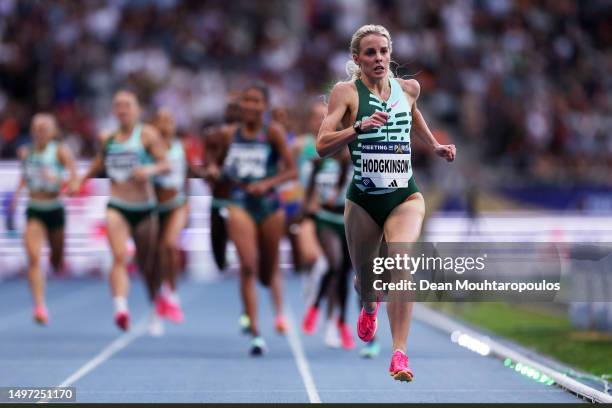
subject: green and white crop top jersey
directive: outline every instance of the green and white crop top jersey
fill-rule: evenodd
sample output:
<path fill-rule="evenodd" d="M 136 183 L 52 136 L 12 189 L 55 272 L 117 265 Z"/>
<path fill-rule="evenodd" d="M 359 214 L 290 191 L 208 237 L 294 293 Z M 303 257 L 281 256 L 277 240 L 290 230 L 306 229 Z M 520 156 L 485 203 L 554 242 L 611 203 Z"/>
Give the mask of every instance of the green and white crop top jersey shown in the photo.
<path fill-rule="evenodd" d="M 156 176 L 154 180 L 154 184 L 165 189 L 171 189 L 183 193 L 187 171 L 187 165 L 185 153 L 182 143 L 178 140 L 173 140 L 166 154 L 166 159 L 170 166 L 170 172 Z"/>
<path fill-rule="evenodd" d="M 339 191 L 338 190 L 338 179 L 342 171 L 340 162 L 333 158 L 324 158 L 319 165 L 318 170 L 315 176 L 315 186 L 319 199 L 320 204 L 331 204 L 337 207 L 344 207 L 346 192 L 351 180 L 351 175 L 349 171 Z M 334 202 L 330 203 L 330 200 L 334 200 Z"/>
<path fill-rule="evenodd" d="M 141 141 L 142 124 L 137 124 L 134 128 L 129 138 L 123 142 L 117 142 L 114 135 L 110 137 L 106 144 L 104 150 L 106 175 L 114 182 L 121 183 L 127 181 L 131 176 L 135 168 L 143 165 L 150 164 L 154 162 L 153 158 L 149 155 Z"/>
<path fill-rule="evenodd" d="M 28 154 L 23 163 L 25 180 L 28 188 L 31 191 L 56 193 L 60 191 L 64 167 L 60 162 L 58 158 L 58 152 L 59 144 L 54 141 L 50 141 L 42 152 L 35 152 L 33 144 L 28 150 Z"/>
<path fill-rule="evenodd" d="M 357 120 L 362 120 L 374 114 L 375 111 L 384 111 L 390 115 L 385 125 L 380 128 L 370 130 L 358 135 L 356 140 L 349 144 L 351 156 L 354 168 L 353 183 L 360 190 L 370 194 L 385 194 L 395 191 L 399 188 L 407 188 L 409 180 L 412 176 L 410 134 L 412 119 L 412 113 L 407 99 L 397 79 L 390 79 L 391 92 L 388 101 L 383 101 L 370 92 L 361 80 L 357 79 L 355 83 L 359 97 Z"/>

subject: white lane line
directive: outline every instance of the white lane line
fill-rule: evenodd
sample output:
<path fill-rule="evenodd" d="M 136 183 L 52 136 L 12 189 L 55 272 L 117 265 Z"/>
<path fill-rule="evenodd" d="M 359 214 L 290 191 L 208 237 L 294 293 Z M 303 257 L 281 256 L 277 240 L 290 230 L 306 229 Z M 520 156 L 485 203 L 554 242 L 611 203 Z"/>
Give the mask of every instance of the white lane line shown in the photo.
<path fill-rule="evenodd" d="M 305 387 L 309 398 L 309 403 L 320 403 L 322 402 L 320 398 L 303 349 L 300 338 L 295 325 L 292 311 L 290 306 L 286 303 L 285 308 L 288 327 L 287 338 Z"/>
<path fill-rule="evenodd" d="M 120 336 L 105 348 L 97 355 L 87 362 L 57 386 L 58 387 L 70 387 L 77 381 L 111 358 L 115 354 L 125 348 L 136 339 L 145 333 L 146 323 L 146 318 L 143 318 L 131 331 Z M 44 403 L 49 402 L 48 400 L 42 400 L 37 403 Z"/>

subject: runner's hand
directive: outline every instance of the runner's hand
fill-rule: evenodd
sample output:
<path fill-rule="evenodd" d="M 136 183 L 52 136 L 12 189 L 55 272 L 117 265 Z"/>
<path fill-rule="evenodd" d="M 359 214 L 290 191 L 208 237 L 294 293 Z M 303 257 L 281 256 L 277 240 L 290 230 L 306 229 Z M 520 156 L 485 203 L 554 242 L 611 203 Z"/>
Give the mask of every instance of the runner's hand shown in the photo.
<path fill-rule="evenodd" d="M 386 123 L 389 118 L 389 114 L 385 112 L 380 111 L 376 111 L 373 115 L 362 120 L 361 127 L 362 131 L 368 131 L 376 128 L 377 129 L 381 127 Z"/>
<path fill-rule="evenodd" d="M 150 166 L 142 166 L 135 168 L 132 173 L 132 177 L 137 181 L 141 182 L 145 182 L 148 181 L 152 174 Z"/>
<path fill-rule="evenodd" d="M 212 164 L 207 166 L 204 170 L 204 177 L 207 181 L 212 182 L 216 182 L 220 177 L 221 172 L 220 171 L 219 167 L 216 165 Z"/>
<path fill-rule="evenodd" d="M 337 205 L 337 202 L 339 193 L 337 191 L 336 193 L 329 197 L 323 204 L 323 205 L 328 207 L 331 208 Z"/>
<path fill-rule="evenodd" d="M 438 145 L 434 147 L 434 151 L 438 156 L 443 158 L 450 162 L 454 161 L 456 154 L 456 148 L 454 144 L 449 144 L 451 145 Z"/>
<path fill-rule="evenodd" d="M 75 178 L 77 179 L 72 180 L 68 183 L 67 190 L 67 194 L 72 196 L 73 195 L 77 194 L 80 190 L 81 189 L 82 181 L 80 178 Z"/>

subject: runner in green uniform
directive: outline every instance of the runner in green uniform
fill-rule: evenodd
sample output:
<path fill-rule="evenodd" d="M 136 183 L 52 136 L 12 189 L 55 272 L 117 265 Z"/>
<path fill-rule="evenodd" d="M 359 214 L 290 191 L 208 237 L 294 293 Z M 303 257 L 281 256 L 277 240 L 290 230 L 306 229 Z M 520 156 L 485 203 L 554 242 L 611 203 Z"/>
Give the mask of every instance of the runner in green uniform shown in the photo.
<path fill-rule="evenodd" d="M 77 181 L 76 165 L 72 154 L 67 146 L 54 140 L 58 132 L 56 120 L 51 114 L 38 113 L 33 117 L 31 125 L 32 144 L 20 150 L 19 155 L 22 161 L 23 174 L 11 203 L 11 210 L 15 209 L 18 197 L 23 189 L 27 187 L 29 195 L 26 213 L 27 220 L 24 235 L 24 242 L 28 258 L 28 279 L 34 303 L 33 316 L 35 321 L 41 324 L 48 324 L 49 317 L 45 302 L 45 280 L 41 268 L 41 255 L 44 239 L 48 239 L 51 252 L 50 259 L 51 265 L 55 272 L 59 272 L 63 266 L 65 213 L 64 205 L 59 199 L 64 172 L 67 168 L 70 178 L 69 183 L 76 185 Z"/>
<path fill-rule="evenodd" d="M 175 135 L 175 122 L 173 114 L 167 109 L 158 109 L 155 119 L 155 125 L 161 134 L 166 153 L 166 159 L 171 167 L 169 172 L 155 177 L 154 182 L 157 201 L 157 211 L 159 218 L 159 243 L 158 252 L 163 284 L 156 302 L 157 313 L 175 323 L 183 323 L 184 317 L 176 289 L 177 285 L 177 277 L 180 267 L 180 235 L 188 221 L 189 211 L 185 189 L 188 169 L 185 151 L 182 143 Z"/>
<path fill-rule="evenodd" d="M 113 256 L 113 263 L 109 278 L 115 309 L 115 322 L 120 329 L 128 331 L 130 323 L 127 301 L 129 289 L 129 281 L 127 272 L 128 252 L 127 248 L 128 240 L 132 237 L 136 247 L 136 256 L 139 269 L 145 279 L 149 297 L 152 303 L 158 294 L 160 283 L 160 271 L 157 262 L 156 251 L 158 236 L 158 219 L 156 213 L 156 200 L 151 177 L 170 171 L 170 167 L 166 159 L 166 150 L 157 129 L 139 121 L 140 109 L 136 95 L 129 91 L 121 90 L 116 93 L 113 99 L 113 111 L 119 122 L 119 129 L 111 134 L 102 136 L 102 149 L 94 159 L 85 175 L 81 178 L 81 183 L 105 170 L 107 176 L 110 180 L 110 198 L 106 212 L 108 238 Z M 159 314 L 152 310 L 149 322 L 149 330 L 152 335 L 161 335 L 163 331 Z"/>
<path fill-rule="evenodd" d="M 455 145 L 441 145 L 435 139 L 417 107 L 420 85 L 415 79 L 404 80 L 393 78 L 389 65 L 391 58 L 392 44 L 389 32 L 382 26 L 368 25 L 360 28 L 353 36 L 350 49 L 353 58 L 347 66 L 352 78 L 348 81 L 336 84 L 331 92 L 327 115 L 321 127 L 317 140 L 317 151 L 322 156 L 327 156 L 349 145 L 354 167 L 354 176 L 348 191 L 345 212 L 345 229 L 352 262 L 357 274 L 357 288 L 363 282 L 372 282 L 372 261 L 379 253 L 383 239 L 388 243 L 411 243 L 418 240 L 425 211 L 424 200 L 414 180 L 410 161 L 411 145 L 410 138 L 411 132 L 428 144 L 437 155 L 449 161 L 455 160 Z M 388 302 L 387 309 L 393 341 L 393 354 L 389 371 L 394 378 L 401 381 L 411 381 L 413 377 L 406 353 L 406 344 L 412 312 L 412 302 Z M 364 342 L 374 338 L 377 326 L 376 318 L 379 302 L 372 296 L 373 288 L 361 288 L 362 309 L 357 324 L 358 335 Z"/>
<path fill-rule="evenodd" d="M 302 196 L 301 215 L 291 228 L 294 232 L 293 236 L 299 249 L 301 263 L 300 267 L 307 270 L 308 274 L 304 276 L 304 293 L 307 304 L 311 304 L 315 299 L 319 285 L 328 268 L 328 264 L 316 236 L 316 228 L 314 220 L 310 217 L 306 217 L 302 215 L 314 213 L 318 204 L 314 195 L 313 199 L 305 201 Z M 313 159 L 319 157 L 316 151 L 316 140 L 315 135 L 318 131 L 325 116 L 327 108 L 322 102 L 314 102 L 310 107 L 307 132 L 298 136 L 292 149 L 297 166 L 299 185 L 304 192 L 308 187 L 313 167 Z"/>
<path fill-rule="evenodd" d="M 264 340 L 260 335 L 257 318 L 256 281 L 258 277 L 263 285 L 271 288 L 276 317 L 275 328 L 281 334 L 287 330 L 282 311 L 282 282 L 279 267 L 279 243 L 284 231 L 284 214 L 275 191 L 278 185 L 296 176 L 295 165 L 286 143 L 283 127 L 273 121 L 265 123 L 264 114 L 268 106 L 268 91 L 264 85 L 256 83 L 246 88 L 241 96 L 242 124 L 224 127 L 221 132 L 223 137 L 219 144 L 207 145 L 209 161 L 206 167 L 207 178 L 214 182 L 221 180 L 231 187 L 228 208 L 228 234 L 236 247 L 240 261 L 240 287 L 244 310 L 249 318 L 252 337 L 251 355 L 262 355 L 266 348 Z M 218 157 L 223 157 L 221 169 L 217 165 Z"/>
<path fill-rule="evenodd" d="M 315 159 L 306 197 L 307 201 L 316 194 L 320 206 L 314 214 L 317 232 L 317 236 L 329 265 L 329 269 L 321 281 L 315 301 L 308 308 L 303 321 L 303 329 L 306 334 L 311 334 L 315 332 L 321 302 L 324 296 L 328 296 L 328 322 L 325 334 L 325 341 L 328 346 L 335 347 L 339 333 L 340 343 L 344 349 L 353 349 L 355 345 L 351 331 L 346 321 L 346 311 L 348 296 L 348 284 L 351 267 L 351 263 L 345 236 L 344 219 L 345 195 L 352 176 L 350 157 L 347 150 L 343 149 L 331 157 L 320 159 Z M 337 321 L 330 321 L 336 308 L 339 312 Z"/>

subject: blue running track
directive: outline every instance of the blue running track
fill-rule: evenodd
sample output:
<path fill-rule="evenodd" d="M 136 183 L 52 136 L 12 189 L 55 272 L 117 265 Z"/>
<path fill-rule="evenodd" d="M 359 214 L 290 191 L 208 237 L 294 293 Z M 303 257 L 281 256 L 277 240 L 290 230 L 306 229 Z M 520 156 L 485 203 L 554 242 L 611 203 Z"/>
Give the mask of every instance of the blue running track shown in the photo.
<path fill-rule="evenodd" d="M 112 321 L 112 304 L 106 281 L 93 279 L 51 280 L 48 285 L 48 303 L 51 319 L 49 327 L 39 327 L 31 321 L 30 299 L 25 280 L 15 279 L 0 283 L 0 386 L 57 386 L 73 378 L 79 402 L 306 402 L 319 400 L 323 402 L 542 402 L 551 403 L 580 402 L 576 397 L 558 388 L 537 383 L 504 367 L 501 361 L 476 354 L 451 342 L 449 336 L 415 319 L 409 340 L 409 354 L 416 379 L 411 383 L 394 382 L 387 372 L 390 354 L 390 336 L 385 312 L 382 307 L 378 334 L 383 346 L 381 356 L 372 360 L 360 359 L 357 350 L 347 351 L 326 348 L 322 340 L 321 327 L 316 335 L 309 338 L 296 329 L 291 340 L 274 332 L 272 311 L 268 294 L 260 291 L 260 325 L 270 352 L 260 359 L 248 356 L 248 338 L 240 334 L 237 322 L 240 311 L 237 282 L 232 278 L 212 283 L 181 282 L 181 293 L 186 319 L 183 325 L 166 324 L 166 334 L 160 338 L 151 338 L 139 323 L 145 321 L 148 311 L 142 283 L 133 281 L 130 302 L 133 324 L 130 336 L 119 333 Z M 299 329 L 303 308 L 300 281 L 289 277 L 285 283 L 287 309 L 295 327 Z M 357 311 L 353 300 L 351 323 L 355 321 Z"/>

